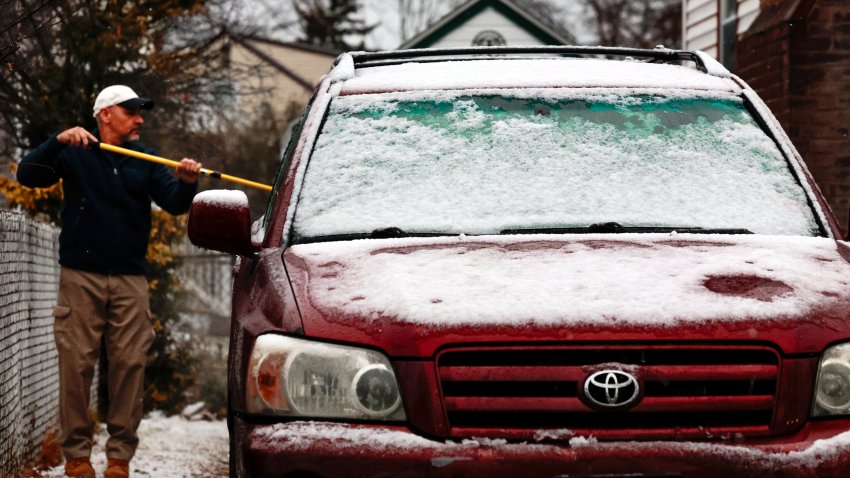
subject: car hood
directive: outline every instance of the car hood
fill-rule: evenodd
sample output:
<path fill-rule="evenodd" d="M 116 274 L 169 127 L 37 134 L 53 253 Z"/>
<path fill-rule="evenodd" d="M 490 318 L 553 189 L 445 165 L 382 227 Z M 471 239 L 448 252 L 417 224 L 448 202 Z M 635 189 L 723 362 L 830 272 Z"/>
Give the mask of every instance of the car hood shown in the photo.
<path fill-rule="evenodd" d="M 284 258 L 307 337 L 375 345 L 393 356 L 431 356 L 444 345 L 466 343 L 622 341 L 692 341 L 737 340 L 774 344 L 787 353 L 817 353 L 827 344 L 850 337 L 848 284 L 850 280 L 850 250 L 846 243 L 825 238 L 736 235 L 650 234 L 601 235 L 539 235 L 414 238 L 302 244 L 287 249 Z"/>

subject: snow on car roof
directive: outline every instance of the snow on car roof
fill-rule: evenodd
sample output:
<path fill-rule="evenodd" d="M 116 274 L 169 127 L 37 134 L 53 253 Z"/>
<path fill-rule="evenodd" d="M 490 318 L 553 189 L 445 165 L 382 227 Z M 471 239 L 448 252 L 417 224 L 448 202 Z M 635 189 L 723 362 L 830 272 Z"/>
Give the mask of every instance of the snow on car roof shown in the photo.
<path fill-rule="evenodd" d="M 503 59 L 427 62 L 413 62 L 395 65 L 378 66 L 356 69 L 354 78 L 343 82 L 341 95 L 373 92 L 442 89 L 486 88 L 602 87 L 655 88 L 670 88 L 740 92 L 740 87 L 730 79 L 711 75 L 683 66 L 668 64 L 653 64 L 630 60 L 620 61 L 577 58 L 517 58 Z"/>
<path fill-rule="evenodd" d="M 396 321 L 438 327 L 480 324 L 509 325 L 533 322 L 543 325 L 629 323 L 639 325 L 668 326 L 721 319 L 731 321 L 779 318 L 808 312 L 842 298 L 850 279 L 850 266 L 840 255 L 833 239 L 777 236 L 719 236 L 688 234 L 592 234 L 584 235 L 535 235 L 422 238 L 317 243 L 292 246 L 291 251 L 310 267 L 309 300 L 327 313 L 377 319 L 389 317 Z M 765 298 L 709 290 L 709 282 L 720 284 L 736 277 L 758 278 L 771 297 Z"/>

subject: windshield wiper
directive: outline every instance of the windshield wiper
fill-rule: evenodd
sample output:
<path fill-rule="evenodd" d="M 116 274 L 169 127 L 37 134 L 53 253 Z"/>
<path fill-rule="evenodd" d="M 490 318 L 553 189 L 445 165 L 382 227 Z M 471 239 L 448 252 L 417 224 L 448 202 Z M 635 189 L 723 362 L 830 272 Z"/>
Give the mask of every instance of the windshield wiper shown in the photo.
<path fill-rule="evenodd" d="M 373 239 L 399 238 L 408 237 L 411 235 L 400 228 L 396 227 L 388 227 L 386 228 L 381 228 L 373 230 L 370 234 L 369 237 Z"/>
<path fill-rule="evenodd" d="M 617 234 L 622 233 L 668 233 L 675 232 L 680 233 L 703 234 L 754 234 L 750 231 L 742 228 L 716 228 L 688 227 L 660 226 L 624 226 L 615 222 L 607 222 L 578 227 L 555 227 L 533 228 L 523 228 L 507 229 L 500 231 L 500 234 L 506 235 L 515 234 L 580 234 L 603 233 Z"/>
<path fill-rule="evenodd" d="M 320 236 L 300 237 L 295 239 L 293 242 L 299 244 L 319 242 L 323 242 L 346 241 L 362 239 L 383 239 L 413 237 L 429 237 L 452 236 L 458 235 L 455 233 L 429 232 L 407 232 L 397 227 L 389 227 L 376 229 L 371 232 L 336 234 Z"/>

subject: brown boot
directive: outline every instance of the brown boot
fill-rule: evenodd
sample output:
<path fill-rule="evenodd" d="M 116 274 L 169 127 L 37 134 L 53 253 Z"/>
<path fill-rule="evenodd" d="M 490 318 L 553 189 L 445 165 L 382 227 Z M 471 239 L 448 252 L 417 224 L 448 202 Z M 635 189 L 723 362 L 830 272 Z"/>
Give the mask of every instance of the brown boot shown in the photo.
<path fill-rule="evenodd" d="M 65 464 L 65 474 L 67 477 L 82 478 L 95 478 L 95 472 L 88 457 L 82 457 L 73 459 L 67 460 Z"/>
<path fill-rule="evenodd" d="M 104 474 L 104 478 L 129 478 L 129 461 L 115 458 L 108 457 L 108 463 Z"/>

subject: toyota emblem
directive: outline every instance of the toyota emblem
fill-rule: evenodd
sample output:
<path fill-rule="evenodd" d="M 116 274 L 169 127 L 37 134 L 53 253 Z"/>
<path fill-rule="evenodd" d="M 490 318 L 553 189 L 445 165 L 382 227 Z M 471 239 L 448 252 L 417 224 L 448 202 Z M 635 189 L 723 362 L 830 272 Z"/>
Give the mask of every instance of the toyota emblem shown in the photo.
<path fill-rule="evenodd" d="M 633 404 L 640 395 L 640 386 L 637 379 L 631 374 L 620 370 L 604 370 L 592 374 L 584 381 L 584 394 L 587 400 L 592 404 L 599 407 L 608 409 L 623 408 Z"/>

